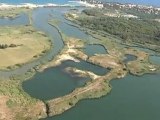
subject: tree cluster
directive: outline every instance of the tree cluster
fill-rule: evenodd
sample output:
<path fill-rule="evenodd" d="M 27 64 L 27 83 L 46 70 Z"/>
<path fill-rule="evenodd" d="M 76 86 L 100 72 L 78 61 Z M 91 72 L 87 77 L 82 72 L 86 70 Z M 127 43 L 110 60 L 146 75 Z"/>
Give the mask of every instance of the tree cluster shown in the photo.
<path fill-rule="evenodd" d="M 0 44 L 0 49 L 5 49 L 9 47 L 17 47 L 17 45 L 13 44 L 8 45 L 6 44 Z"/>
<path fill-rule="evenodd" d="M 79 17 L 78 20 L 81 26 L 86 27 L 93 30 L 97 31 L 98 30 L 106 32 L 112 35 L 118 36 L 124 40 L 130 40 L 135 42 L 144 43 L 160 44 L 160 23 L 149 19 L 148 20 L 144 19 L 129 18 L 129 19 L 122 17 L 111 17 L 102 15 L 98 15 L 98 16 L 94 14 L 93 10 L 84 10 L 83 13 L 85 13 L 88 15 L 92 15 L 92 17 L 88 16 L 83 17 Z"/>

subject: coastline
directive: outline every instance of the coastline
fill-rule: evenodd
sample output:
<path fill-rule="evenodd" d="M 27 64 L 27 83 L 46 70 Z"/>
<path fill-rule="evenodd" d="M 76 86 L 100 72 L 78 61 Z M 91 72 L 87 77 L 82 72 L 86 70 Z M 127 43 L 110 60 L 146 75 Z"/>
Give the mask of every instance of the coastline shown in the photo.
<path fill-rule="evenodd" d="M 100 2 L 97 0 L 93 2 L 94 1 L 83 1 L 81 0 L 77 1 L 73 0 L 73 1 L 71 0 L 69 1 L 67 2 L 69 3 L 59 4 L 51 3 L 37 4 L 33 3 L 29 3 L 25 2 L 27 3 L 12 4 L 4 3 L 0 3 L 0 10 L 4 9 L 17 8 L 27 8 L 32 9 L 42 7 L 88 7 L 92 8 L 96 7 L 99 8 L 103 8 L 104 4 L 114 4 L 121 5 L 121 7 L 126 6 L 124 5 L 131 6 L 135 6 L 147 8 L 154 8 L 158 10 L 159 12 L 160 10 L 160 5 L 156 5 L 142 4 L 128 2 L 124 2 L 120 3 L 121 2 L 108 2 L 102 1 Z"/>
<path fill-rule="evenodd" d="M 10 9 L 15 8 L 25 8 L 32 9 L 36 8 L 49 7 L 78 7 L 76 6 L 83 7 L 93 7 L 95 6 L 91 4 L 86 2 L 80 1 L 68 1 L 69 3 L 67 4 L 57 4 L 51 3 L 41 4 L 27 3 L 22 3 L 14 5 L 15 4 L 0 3 L 0 10 Z M 68 4 L 70 3 L 75 3 L 76 4 Z"/>

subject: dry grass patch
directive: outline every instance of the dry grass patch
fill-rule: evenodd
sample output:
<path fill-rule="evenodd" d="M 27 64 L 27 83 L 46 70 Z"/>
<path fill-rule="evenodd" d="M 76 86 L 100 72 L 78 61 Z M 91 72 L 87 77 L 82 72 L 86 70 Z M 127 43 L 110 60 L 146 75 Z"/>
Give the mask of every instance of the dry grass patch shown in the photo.
<path fill-rule="evenodd" d="M 31 9 L 23 8 L 8 8 L 4 9 L 0 9 L 0 17 L 6 17 L 13 18 L 20 14 L 21 13 L 26 13 L 30 11 L 31 11 Z"/>
<path fill-rule="evenodd" d="M 0 69 L 6 69 L 6 68 L 10 69 L 14 66 L 19 66 L 22 64 L 33 61 L 33 60 L 38 58 L 50 49 L 51 44 L 48 37 L 46 37 L 46 35 L 40 32 L 34 30 L 33 27 L 29 26 L 19 26 L 17 27 L 0 27 L 0 44 L 3 45 L 7 45 L 8 47 L 4 49 L 1 48 L 0 51 L 0 57 L 1 55 L 0 64 Z M 11 45 L 14 45 L 14 47 L 12 46 L 11 48 Z"/>
<path fill-rule="evenodd" d="M 88 61 L 94 64 L 96 64 L 106 68 L 115 68 L 121 66 L 120 62 L 119 61 L 116 57 L 106 54 L 102 55 L 96 55 L 89 58 Z"/>
<path fill-rule="evenodd" d="M 46 117 L 46 108 L 45 104 L 41 101 L 33 98 L 28 95 L 29 94 L 25 93 L 21 86 L 22 82 L 17 79 L 18 80 L 8 80 L 10 79 L 2 80 L 0 78 L 0 120 L 38 120 L 38 118 L 41 118 Z"/>

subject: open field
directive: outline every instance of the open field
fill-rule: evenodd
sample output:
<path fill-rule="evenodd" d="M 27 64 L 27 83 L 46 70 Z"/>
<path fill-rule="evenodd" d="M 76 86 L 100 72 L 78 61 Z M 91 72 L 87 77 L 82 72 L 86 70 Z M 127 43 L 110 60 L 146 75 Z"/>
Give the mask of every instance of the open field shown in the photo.
<path fill-rule="evenodd" d="M 18 26 L 16 27 L 0 27 L 0 47 L 1 45 L 0 54 L 1 58 L 0 61 L 0 69 L 10 69 L 25 63 L 30 62 L 40 57 L 41 56 L 50 49 L 51 44 L 48 37 L 43 33 L 36 31 L 35 30 L 33 27 L 29 26 Z"/>

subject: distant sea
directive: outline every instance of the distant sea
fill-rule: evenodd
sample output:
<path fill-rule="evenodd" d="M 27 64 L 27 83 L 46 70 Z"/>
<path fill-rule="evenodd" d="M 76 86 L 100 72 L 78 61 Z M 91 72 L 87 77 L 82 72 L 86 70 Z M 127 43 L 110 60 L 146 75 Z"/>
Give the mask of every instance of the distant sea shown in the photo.
<path fill-rule="evenodd" d="M 20 4 L 27 3 L 40 4 L 44 4 L 51 3 L 60 5 L 69 4 L 78 4 L 75 2 L 69 2 L 72 1 L 80 1 L 78 0 L 0 0 L 0 3 L 11 4 Z"/>
<path fill-rule="evenodd" d="M 66 4 L 76 5 L 78 3 L 73 3 L 68 1 L 73 1 L 71 0 L 0 0 L 0 3 L 13 4 L 18 4 L 27 3 L 42 4 L 50 3 L 57 4 L 61 5 Z M 101 0 L 99 1 L 113 2 L 128 3 L 140 4 L 145 5 L 150 5 L 160 7 L 160 0 Z M 78 1 L 80 0 L 72 0 L 74 1 Z"/>

